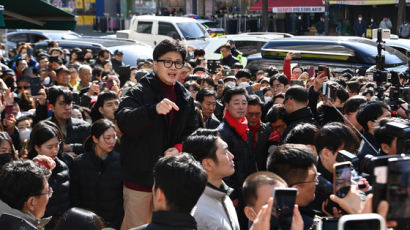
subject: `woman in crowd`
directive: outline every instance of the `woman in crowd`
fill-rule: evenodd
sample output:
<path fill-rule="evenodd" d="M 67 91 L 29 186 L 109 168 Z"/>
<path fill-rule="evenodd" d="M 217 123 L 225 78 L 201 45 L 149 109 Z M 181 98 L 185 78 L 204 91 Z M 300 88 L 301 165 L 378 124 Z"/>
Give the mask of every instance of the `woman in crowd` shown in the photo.
<path fill-rule="evenodd" d="M 70 198 L 70 180 L 69 169 L 66 163 L 65 164 L 61 158 L 62 144 L 62 137 L 59 129 L 52 121 L 42 121 L 35 125 L 31 133 L 29 145 L 29 158 L 32 159 L 38 155 L 44 155 L 49 157 L 55 161 L 56 167 L 52 170 L 52 174 L 49 180 L 50 187 L 54 190 L 54 196 L 50 199 L 46 209 L 45 215 L 53 217 L 52 221 L 48 224 L 46 229 L 53 229 L 59 217 L 63 215 L 63 213 L 71 207 Z"/>
<path fill-rule="evenodd" d="M 114 124 L 107 119 L 101 119 L 92 124 L 91 130 L 91 135 L 85 142 L 84 147 L 86 152 L 74 160 L 72 168 L 70 172 L 71 176 L 71 197 L 74 206 L 90 210 L 103 218 L 108 227 L 119 228 L 123 219 L 122 180 L 120 164 L 120 156 L 118 152 L 113 151 L 117 138 Z"/>
<path fill-rule="evenodd" d="M 14 148 L 11 137 L 9 136 L 7 132 L 0 132 L 0 168 L 5 164 L 12 161 L 13 160 L 17 160 L 17 156 L 15 151 Z"/>

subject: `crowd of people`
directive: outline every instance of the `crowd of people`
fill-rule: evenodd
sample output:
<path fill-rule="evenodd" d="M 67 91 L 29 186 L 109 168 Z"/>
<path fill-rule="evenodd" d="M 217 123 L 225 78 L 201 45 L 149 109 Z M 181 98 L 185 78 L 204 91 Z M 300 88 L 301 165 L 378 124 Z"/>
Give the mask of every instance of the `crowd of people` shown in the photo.
<path fill-rule="evenodd" d="M 386 95 L 382 100 L 378 85 L 361 71 L 346 70 L 341 73 L 329 71 L 309 71 L 297 65 L 291 69 L 294 53 L 288 53 L 283 61 L 283 73 L 274 66 L 259 70 L 254 77 L 241 63 L 242 57 L 232 41 L 221 47 L 221 61 L 206 63 L 204 50 L 196 49 L 190 59 L 185 47 L 176 41 L 164 40 L 154 48 L 152 59 L 136 60 L 136 66 L 124 68 L 122 52 L 116 51 L 113 55 L 103 48 L 95 57 L 91 50 L 64 50 L 50 40 L 48 50 L 33 50 L 29 44 L 20 43 L 8 58 L 2 56 L 0 87 L 1 94 L 0 171 L 0 226 L 24 225 L 29 229 L 204 229 L 249 229 L 258 230 L 277 229 L 271 215 L 272 195 L 274 188 L 294 188 L 298 190 L 293 211 L 292 230 L 311 229 L 320 217 L 339 217 L 345 214 L 372 213 L 372 201 L 371 186 L 374 181 L 356 176 L 346 197 L 340 197 L 322 190 L 319 185 L 333 186 L 333 165 L 338 162 L 339 151 L 346 150 L 353 154 L 362 162 L 371 155 L 376 156 L 400 154 L 402 150 L 397 143 L 398 138 L 386 130 L 386 125 L 392 121 L 410 127 L 408 103 L 393 104 Z M 388 203 L 384 201 L 379 204 L 378 213 L 386 218 Z M 409 78 L 405 73 L 398 73 L 400 86 L 409 85 Z M 385 94 L 393 87 L 389 82 L 384 82 Z M 403 224 L 389 221 L 389 227 Z M 357 166 L 358 175 L 366 170 Z M 324 87 L 332 92 L 323 94 Z"/>

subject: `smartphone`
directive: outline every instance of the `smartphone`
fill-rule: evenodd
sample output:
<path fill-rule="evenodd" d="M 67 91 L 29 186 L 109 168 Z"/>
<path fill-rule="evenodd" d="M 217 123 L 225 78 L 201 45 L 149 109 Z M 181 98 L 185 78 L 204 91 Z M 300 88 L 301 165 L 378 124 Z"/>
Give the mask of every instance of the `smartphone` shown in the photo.
<path fill-rule="evenodd" d="M 328 70 L 327 67 L 323 65 L 319 65 L 318 67 L 318 71 L 316 77 L 323 74 L 324 73 L 325 73 L 327 77 Z"/>
<path fill-rule="evenodd" d="M 272 214 L 277 220 L 278 229 L 283 230 L 290 230 L 291 228 L 293 215 L 293 211 L 298 191 L 298 189 L 294 188 L 275 188 L 273 192 L 273 196 L 274 202 L 272 209 Z"/>
<path fill-rule="evenodd" d="M 108 79 L 106 82 L 106 84 L 107 88 L 111 90 L 111 88 L 112 88 L 114 84 L 112 79 Z"/>
<path fill-rule="evenodd" d="M 5 118 L 8 119 L 12 116 L 13 112 L 13 105 L 7 105 L 5 109 Z"/>
<path fill-rule="evenodd" d="M 399 220 L 399 224 L 404 221 L 405 223 L 409 224 L 410 216 L 410 165 L 410 156 L 403 157 L 391 158 L 388 161 L 388 172 L 387 195 L 387 200 L 389 204 L 389 212 L 387 216 L 387 220 Z"/>
<path fill-rule="evenodd" d="M 385 230 L 385 222 L 383 218 L 378 214 L 370 213 L 372 214 L 358 214 L 344 215 L 339 219 L 338 224 L 338 230 Z"/>
<path fill-rule="evenodd" d="M 388 170 L 388 159 L 392 157 L 390 156 L 381 156 L 383 157 L 378 157 L 373 160 L 372 159 L 373 170 L 373 174 L 370 181 L 369 181 L 372 185 L 373 194 L 372 203 L 372 208 L 374 213 L 377 213 L 377 208 L 381 200 L 387 200 L 387 192 Z"/>
<path fill-rule="evenodd" d="M 351 168 L 352 166 L 350 162 L 346 161 L 347 162 L 337 163 L 333 165 L 333 178 L 334 194 L 340 198 L 344 198 L 348 193 L 350 189 L 351 183 Z"/>
<path fill-rule="evenodd" d="M 327 82 L 323 82 L 322 89 L 322 94 L 325 96 L 327 96 L 327 92 L 328 88 L 327 84 L 329 84 Z"/>
<path fill-rule="evenodd" d="M 310 66 L 307 70 L 308 74 L 309 74 L 309 78 L 313 77 L 315 73 L 315 67 L 314 66 Z"/>

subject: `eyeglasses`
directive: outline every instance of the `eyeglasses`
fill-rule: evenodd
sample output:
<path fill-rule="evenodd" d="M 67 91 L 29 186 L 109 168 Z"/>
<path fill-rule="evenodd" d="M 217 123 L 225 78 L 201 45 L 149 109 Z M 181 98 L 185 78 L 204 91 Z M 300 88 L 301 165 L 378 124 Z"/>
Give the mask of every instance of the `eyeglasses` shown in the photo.
<path fill-rule="evenodd" d="M 29 86 L 18 86 L 17 89 L 28 89 L 31 87 Z"/>
<path fill-rule="evenodd" d="M 51 198 L 53 193 L 53 191 L 52 187 L 49 187 L 48 191 L 47 192 L 38 194 L 37 196 L 46 195 L 49 197 L 47 198 Z"/>
<path fill-rule="evenodd" d="M 171 68 L 172 64 L 173 66 L 174 64 L 175 68 L 180 69 L 184 66 L 184 62 L 183 61 L 179 61 L 165 60 L 157 60 L 157 62 L 162 62 L 164 63 L 164 67 L 169 68 Z"/>
<path fill-rule="evenodd" d="M 322 174 L 318 172 L 316 172 L 315 176 L 315 180 L 311 181 L 301 182 L 294 183 L 291 185 L 288 186 L 290 187 L 294 185 L 300 184 L 311 183 L 315 183 L 316 187 L 319 183 L 319 176 Z"/>

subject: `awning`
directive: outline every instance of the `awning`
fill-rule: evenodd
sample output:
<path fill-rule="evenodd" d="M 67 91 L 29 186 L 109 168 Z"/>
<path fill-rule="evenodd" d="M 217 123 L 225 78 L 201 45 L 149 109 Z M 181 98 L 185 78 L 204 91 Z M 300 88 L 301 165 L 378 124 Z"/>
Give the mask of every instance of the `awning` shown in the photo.
<path fill-rule="evenodd" d="M 325 11 L 325 7 L 322 1 L 323 0 L 268 0 L 268 11 L 276 13 L 320 13 Z M 249 10 L 252 11 L 262 11 L 262 1 L 264 0 L 260 0 L 251 6 Z"/>
<path fill-rule="evenodd" d="M 399 2 L 399 0 L 329 0 L 329 4 L 333 4 L 350 5 L 379 5 L 394 4 L 398 4 Z M 406 0 L 407 3 L 410 3 L 410 0 Z"/>
<path fill-rule="evenodd" d="M 48 3 L 43 0 L 0 0 L 0 5 L 4 5 L 4 10 L 3 12 L 5 25 L 1 26 L 0 27 L 4 28 L 13 29 L 43 29 L 66 30 L 74 30 L 76 23 L 76 16 L 72 14 L 55 7 Z"/>

